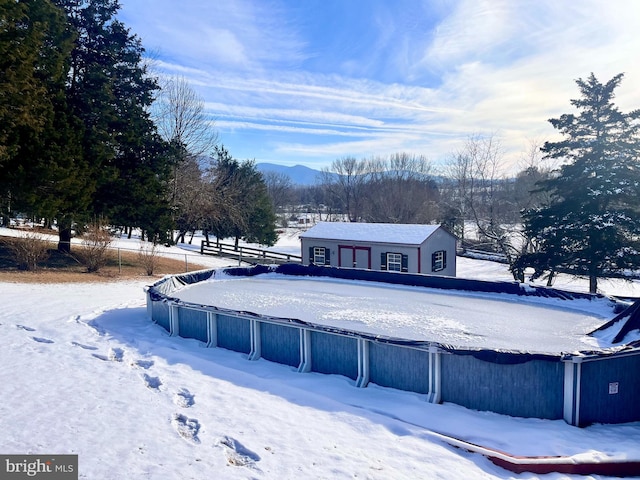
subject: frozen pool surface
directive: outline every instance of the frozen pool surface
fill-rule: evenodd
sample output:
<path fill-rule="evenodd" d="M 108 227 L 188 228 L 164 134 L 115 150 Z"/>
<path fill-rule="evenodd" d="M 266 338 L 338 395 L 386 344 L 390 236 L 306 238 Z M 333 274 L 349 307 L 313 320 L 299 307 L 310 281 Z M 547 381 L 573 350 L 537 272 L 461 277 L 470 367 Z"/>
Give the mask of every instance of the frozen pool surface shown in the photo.
<path fill-rule="evenodd" d="M 225 276 L 190 285 L 171 295 L 184 301 L 276 317 L 290 318 L 368 333 L 414 340 L 432 341 L 460 347 L 473 347 L 555 353 L 597 349 L 608 345 L 598 345 L 598 339 L 585 335 L 614 315 L 605 300 L 566 300 L 498 294 L 480 293 L 394 285 L 372 282 L 342 280 L 322 277 L 295 277 L 272 273 L 250 277 L 233 277 Z"/>

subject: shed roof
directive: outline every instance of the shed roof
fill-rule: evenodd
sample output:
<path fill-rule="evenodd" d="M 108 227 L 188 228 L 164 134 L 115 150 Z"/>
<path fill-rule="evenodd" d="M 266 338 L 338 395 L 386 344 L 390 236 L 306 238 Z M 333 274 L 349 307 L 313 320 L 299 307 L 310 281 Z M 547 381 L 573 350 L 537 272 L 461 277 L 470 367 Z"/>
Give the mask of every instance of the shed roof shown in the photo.
<path fill-rule="evenodd" d="M 336 240 L 415 245 L 420 245 L 440 227 L 440 225 L 410 224 L 366 223 L 336 222 L 320 222 L 299 237 L 332 240 Z"/>

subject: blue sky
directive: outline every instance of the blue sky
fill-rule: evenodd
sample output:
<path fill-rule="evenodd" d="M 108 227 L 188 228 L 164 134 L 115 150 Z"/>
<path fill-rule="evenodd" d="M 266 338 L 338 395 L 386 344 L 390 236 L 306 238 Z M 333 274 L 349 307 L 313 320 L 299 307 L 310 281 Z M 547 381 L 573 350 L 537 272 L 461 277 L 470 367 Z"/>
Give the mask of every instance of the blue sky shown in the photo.
<path fill-rule="evenodd" d="M 330 166 L 331 161 L 348 156 L 366 158 L 404 152 L 423 155 L 441 165 L 473 135 L 492 135 L 501 142 L 505 172 L 518 170 L 530 142 L 549 140 L 556 134 L 547 120 L 573 111 L 569 101 L 579 96 L 575 80 L 593 73 L 603 82 L 624 71 L 625 77 L 617 92 L 616 102 L 624 112 L 640 107 L 640 0 L 309 0 L 121 0 L 120 19 L 137 35 L 154 60 L 157 74 L 184 77 L 201 96 L 223 143 L 235 158 L 289 165 L 305 165 L 317 169 Z"/>

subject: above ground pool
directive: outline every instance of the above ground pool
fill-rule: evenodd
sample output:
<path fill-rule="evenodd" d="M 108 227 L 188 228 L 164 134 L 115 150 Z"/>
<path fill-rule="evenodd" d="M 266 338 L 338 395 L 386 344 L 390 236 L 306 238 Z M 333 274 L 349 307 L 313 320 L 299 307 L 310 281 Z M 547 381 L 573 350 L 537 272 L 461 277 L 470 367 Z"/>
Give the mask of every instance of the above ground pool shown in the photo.
<path fill-rule="evenodd" d="M 147 289 L 147 309 L 149 317 L 173 336 L 196 339 L 208 347 L 219 347 L 244 354 L 248 360 L 266 360 L 286 365 L 302 373 L 309 372 L 342 375 L 361 388 L 371 384 L 423 394 L 430 403 L 450 402 L 470 408 L 515 416 L 560 419 L 578 427 L 594 423 L 622 423 L 640 420 L 640 343 L 636 339 L 640 321 L 640 301 L 632 305 L 600 295 L 576 293 L 509 282 L 489 282 L 447 277 L 287 264 L 203 271 L 164 278 Z"/>

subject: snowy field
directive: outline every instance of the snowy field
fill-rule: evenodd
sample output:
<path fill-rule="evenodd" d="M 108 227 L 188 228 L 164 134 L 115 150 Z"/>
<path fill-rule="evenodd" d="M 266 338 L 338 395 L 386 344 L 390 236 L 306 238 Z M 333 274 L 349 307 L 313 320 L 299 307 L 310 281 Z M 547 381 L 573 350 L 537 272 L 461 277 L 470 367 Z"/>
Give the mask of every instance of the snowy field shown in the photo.
<path fill-rule="evenodd" d="M 250 362 L 245 355 L 221 349 L 205 349 L 200 342 L 173 337 L 146 318 L 144 286 L 151 282 L 146 279 L 98 284 L 56 284 L 52 285 L 0 283 L 0 382 L 4 396 L 0 408 L 1 451 L 6 454 L 78 453 L 80 479 L 119 479 L 437 479 L 536 478 L 533 474 L 514 475 L 496 466 L 482 456 L 451 447 L 429 433 L 434 430 L 517 455 L 567 455 L 587 459 L 640 459 L 640 422 L 621 425 L 594 425 L 580 430 L 561 421 L 514 418 L 491 413 L 473 411 L 452 404 L 432 405 L 421 395 L 379 387 L 355 388 L 350 378 L 312 373 L 299 374 L 289 367 L 261 360 Z M 504 266 L 460 258 L 458 275 L 479 278 L 510 279 Z M 637 284 L 612 284 L 612 293 L 637 292 Z M 208 258 L 199 263 L 215 267 L 228 266 L 227 260 Z M 586 283 L 567 279 L 567 286 L 582 291 Z M 572 476 L 549 474 L 544 479 L 564 479 Z M 185 251 L 174 247 L 169 253 Z"/>

